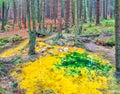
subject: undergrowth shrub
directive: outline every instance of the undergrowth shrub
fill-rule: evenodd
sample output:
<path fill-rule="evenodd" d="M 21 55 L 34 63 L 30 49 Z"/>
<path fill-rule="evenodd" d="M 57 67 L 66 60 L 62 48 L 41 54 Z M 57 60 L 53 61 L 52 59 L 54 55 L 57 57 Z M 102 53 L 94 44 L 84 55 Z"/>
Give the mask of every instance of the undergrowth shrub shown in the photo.
<path fill-rule="evenodd" d="M 112 36 L 107 40 L 108 45 L 114 46 L 115 44 L 115 38 L 116 37 Z"/>
<path fill-rule="evenodd" d="M 9 38 L 7 37 L 3 37 L 5 38 L 0 38 L 0 46 L 3 46 L 7 44 L 8 42 L 9 44 Z"/>
<path fill-rule="evenodd" d="M 111 27 L 109 26 L 114 26 L 115 24 L 115 20 L 103 20 L 102 22 L 101 20 L 101 25 Z"/>
<path fill-rule="evenodd" d="M 105 20 L 101 21 L 101 23 L 99 25 L 91 24 L 90 28 L 87 24 L 83 24 L 83 28 L 82 33 L 85 34 L 101 34 L 102 32 L 106 32 L 114 34 L 115 28 L 114 29 L 115 21 L 113 20 Z"/>
<path fill-rule="evenodd" d="M 22 40 L 22 36 L 19 36 L 18 34 L 14 34 L 16 35 L 13 35 L 11 39 L 13 41 L 11 42 L 21 41 Z"/>

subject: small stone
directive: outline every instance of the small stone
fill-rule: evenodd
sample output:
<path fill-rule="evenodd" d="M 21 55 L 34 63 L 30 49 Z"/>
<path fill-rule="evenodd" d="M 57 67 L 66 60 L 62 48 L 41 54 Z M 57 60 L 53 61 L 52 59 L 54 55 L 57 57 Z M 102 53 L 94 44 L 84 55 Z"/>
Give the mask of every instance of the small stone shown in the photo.
<path fill-rule="evenodd" d="M 69 48 L 65 47 L 67 48 L 63 48 L 64 52 L 68 52 L 69 50 Z"/>

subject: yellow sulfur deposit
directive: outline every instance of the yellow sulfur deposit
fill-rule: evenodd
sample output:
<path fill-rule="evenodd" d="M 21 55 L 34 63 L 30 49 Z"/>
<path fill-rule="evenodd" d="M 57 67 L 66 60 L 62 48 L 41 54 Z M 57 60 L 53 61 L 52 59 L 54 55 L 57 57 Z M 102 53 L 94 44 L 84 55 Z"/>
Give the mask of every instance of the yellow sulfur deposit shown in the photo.
<path fill-rule="evenodd" d="M 47 51 L 53 51 L 56 54 L 58 54 L 58 56 L 54 56 L 48 55 L 44 57 L 38 59 L 34 62 L 32 62 L 24 63 L 16 67 L 15 69 L 16 70 L 11 73 L 11 76 L 16 77 L 17 80 L 21 89 L 24 90 L 25 90 L 25 94 L 110 94 L 108 93 L 109 89 L 109 84 L 107 83 L 108 79 L 107 81 L 108 78 L 103 75 L 104 76 L 101 76 L 97 75 L 95 70 L 91 71 L 91 75 L 87 75 L 89 74 L 89 70 L 86 68 L 78 68 L 78 70 L 80 70 L 82 75 L 76 75 L 72 76 L 68 75 L 65 75 L 66 70 L 63 68 L 59 69 L 58 70 L 54 64 L 57 62 L 57 63 L 61 63 L 61 59 L 57 57 L 64 57 L 64 55 L 70 52 L 75 51 L 79 53 L 84 54 L 85 52 L 86 51 L 80 48 L 79 47 L 76 51 L 76 48 L 70 48 L 68 49 L 72 49 L 67 52 L 62 51 L 61 53 L 58 49 L 63 48 L 59 46 L 56 46 L 51 49 Z M 107 61 L 103 60 L 96 56 L 94 56 L 94 60 L 99 61 L 104 64 L 106 64 Z M 41 47 L 46 46 L 50 46 L 45 44 L 40 42 L 41 43 L 38 43 Z M 17 73 L 17 69 L 18 71 L 20 68 L 22 72 L 21 73 Z M 89 54 L 88 58 L 92 58 Z"/>
<path fill-rule="evenodd" d="M 21 89 L 25 91 L 25 94 L 110 94 L 110 87 L 111 83 L 107 83 L 111 80 L 110 78 L 111 74 L 110 76 L 99 75 L 96 70 L 89 71 L 89 70 L 87 67 L 83 68 L 78 67 L 78 68 L 73 67 L 69 67 L 66 69 L 61 67 L 61 69 L 57 68 L 54 63 L 61 64 L 61 59 L 58 57 L 65 57 L 65 55 L 71 52 L 76 52 L 81 54 L 85 54 L 86 52 L 83 48 L 70 47 L 52 46 L 43 42 L 37 42 L 36 45 L 36 51 L 39 52 L 43 50 L 44 52 L 44 49 L 47 54 L 47 55 L 43 57 L 36 60 L 37 61 L 31 62 L 23 63 L 17 66 L 16 66 L 15 70 L 11 73 L 11 76 L 16 77 L 16 78 Z M 0 55 L 0 57 L 5 57 L 19 55 L 27 55 L 28 49 L 28 47 L 24 47 L 28 44 L 28 40 L 25 40 L 22 42 L 16 47 L 12 49 L 10 49 Z M 88 58 L 89 59 L 92 61 L 101 62 L 102 65 L 106 65 L 106 64 L 110 65 L 111 64 L 107 61 L 98 57 L 99 56 L 95 55 L 89 53 L 86 59 Z M 81 72 L 81 75 L 74 74 L 74 75 L 69 74 L 70 71 L 68 70 L 77 70 Z M 21 73 L 16 72 L 21 69 Z M 53 56 L 50 55 L 50 53 L 53 53 Z M 67 74 L 64 73 L 69 73 Z"/>
<path fill-rule="evenodd" d="M 21 50 L 22 49 L 28 44 L 28 40 L 24 40 L 24 41 L 20 43 L 17 47 L 7 50 L 7 51 L 0 55 L 0 57 L 5 57 L 12 56 L 19 55 L 19 54 Z"/>

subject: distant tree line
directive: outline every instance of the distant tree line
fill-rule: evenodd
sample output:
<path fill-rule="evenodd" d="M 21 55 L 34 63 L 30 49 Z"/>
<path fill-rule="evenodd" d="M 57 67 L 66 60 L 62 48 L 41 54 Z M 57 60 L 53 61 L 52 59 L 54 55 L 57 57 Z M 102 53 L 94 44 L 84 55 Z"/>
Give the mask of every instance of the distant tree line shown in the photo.
<path fill-rule="evenodd" d="M 114 14 L 115 0 L 59 0 L 61 1 L 57 0 L 34 0 L 35 14 L 35 19 L 39 21 L 36 22 L 40 23 L 44 23 L 44 18 L 53 19 L 56 24 L 56 20 L 60 18 L 59 17 L 58 7 L 61 12 L 61 13 L 60 17 L 65 20 L 65 27 L 67 32 L 67 27 L 72 25 L 75 24 L 75 17 L 78 22 L 79 23 L 80 23 L 82 18 L 83 22 L 87 22 L 89 26 L 91 22 L 96 22 L 96 24 L 99 24 L 101 19 L 110 19 L 114 18 Z M 0 29 L 4 30 L 4 26 L 6 25 L 8 20 L 12 19 L 15 25 L 17 23 L 20 27 L 22 22 L 24 24 L 24 28 L 26 28 L 26 7 L 27 9 L 25 2 L 26 4 L 25 0 L 1 0 L 0 3 L 0 19 L 2 22 L 2 28 Z M 32 18 L 32 13 L 30 10 L 30 18 Z M 59 7 L 59 3 L 62 3 L 61 4 L 60 9 Z M 31 1 L 33 0 L 29 0 L 29 2 Z M 76 18 L 75 16 L 76 16 L 78 17 Z M 31 7 L 31 4 L 30 5 Z"/>

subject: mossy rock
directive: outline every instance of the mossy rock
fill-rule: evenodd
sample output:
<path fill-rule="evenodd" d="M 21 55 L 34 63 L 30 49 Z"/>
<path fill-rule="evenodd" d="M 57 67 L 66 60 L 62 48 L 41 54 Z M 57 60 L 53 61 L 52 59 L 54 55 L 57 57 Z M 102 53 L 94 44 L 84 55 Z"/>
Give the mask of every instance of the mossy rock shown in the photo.
<path fill-rule="evenodd" d="M 107 36 L 105 37 L 99 37 L 96 41 L 97 44 L 105 46 L 114 46 L 115 44 L 115 37 L 113 36 Z"/>

